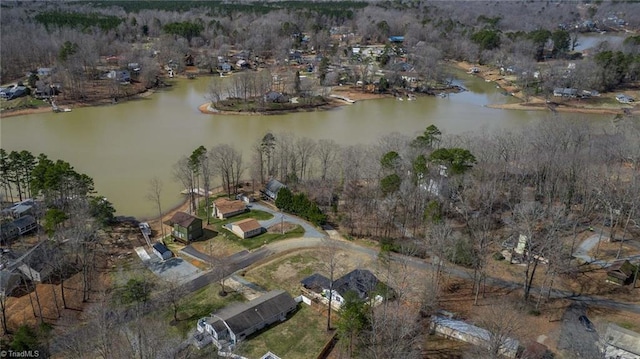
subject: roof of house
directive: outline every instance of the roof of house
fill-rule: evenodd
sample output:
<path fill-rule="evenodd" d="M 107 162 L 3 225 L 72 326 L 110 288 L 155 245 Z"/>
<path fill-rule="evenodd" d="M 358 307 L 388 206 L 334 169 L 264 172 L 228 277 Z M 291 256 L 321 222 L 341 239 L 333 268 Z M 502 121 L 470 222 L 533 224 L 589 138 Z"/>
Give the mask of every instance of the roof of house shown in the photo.
<path fill-rule="evenodd" d="M 630 330 L 620 327 L 614 324 L 609 324 L 606 331 L 606 335 L 603 337 L 607 339 L 607 344 L 634 354 L 640 355 L 640 333 L 634 332 Z"/>
<path fill-rule="evenodd" d="M 430 319 L 436 325 L 452 329 L 452 330 L 475 337 L 487 342 L 491 341 L 491 333 L 487 330 L 462 321 L 447 318 L 439 316 L 435 316 Z M 502 345 L 505 350 L 514 352 L 518 349 L 519 341 L 511 338 L 505 337 Z"/>
<path fill-rule="evenodd" d="M 233 200 L 222 197 L 224 198 L 219 198 L 214 201 L 214 204 L 217 210 L 223 214 L 227 214 L 236 212 L 244 210 L 247 208 L 245 203 L 240 200 Z"/>
<path fill-rule="evenodd" d="M 360 299 L 365 299 L 369 297 L 370 292 L 376 289 L 376 288 L 380 282 L 374 274 L 368 270 L 362 269 L 356 269 L 346 274 L 334 282 L 333 288 L 344 297 L 347 292 L 351 291 L 356 293 Z"/>
<path fill-rule="evenodd" d="M 243 232 L 247 232 L 262 228 L 262 227 L 258 221 L 252 218 L 248 218 L 234 223 L 232 224 L 235 225 L 239 227 Z"/>
<path fill-rule="evenodd" d="M 153 243 L 153 248 L 159 252 L 161 254 L 163 254 L 170 251 L 165 245 L 159 242 L 158 242 L 154 244 Z"/>
<path fill-rule="evenodd" d="M 177 224 L 183 227 L 189 227 L 194 221 L 199 220 L 199 218 L 191 215 L 184 212 L 177 212 L 166 222 L 165 223 L 171 226 L 175 224 Z"/>
<path fill-rule="evenodd" d="M 323 289 L 326 289 L 330 287 L 330 280 L 326 277 L 318 273 L 315 273 L 310 276 L 303 279 L 301 283 L 305 288 L 314 290 L 319 292 Z"/>
<path fill-rule="evenodd" d="M 250 328 L 264 322 L 264 318 L 271 318 L 289 311 L 291 307 L 296 305 L 295 301 L 285 290 L 274 290 L 264 294 L 257 298 L 248 302 L 235 304 L 225 308 L 218 312 L 211 318 L 209 322 L 213 327 L 223 329 L 218 324 L 222 324 L 220 319 L 224 320 L 234 333 L 241 333 Z"/>
<path fill-rule="evenodd" d="M 28 226 L 36 223 L 36 219 L 32 216 L 31 215 L 27 215 L 19 218 L 12 222 L 16 227 L 20 228 Z"/>
<path fill-rule="evenodd" d="M 627 260 L 620 260 L 613 262 L 607 270 L 607 274 L 614 277 L 624 280 L 626 280 L 633 275 L 636 267 Z"/>
<path fill-rule="evenodd" d="M 277 180 L 272 178 L 268 182 L 265 186 L 265 190 L 273 193 L 277 193 L 280 189 L 285 187 L 287 186 Z"/>
<path fill-rule="evenodd" d="M 55 257 L 60 255 L 59 248 L 55 242 L 47 240 L 37 244 L 25 253 L 15 253 L 17 260 L 23 263 L 33 270 L 39 272 L 52 269 L 52 264 L 56 263 Z"/>
<path fill-rule="evenodd" d="M 2 269 L 4 270 L 0 270 L 0 295 L 10 295 L 12 291 L 16 288 L 20 280 L 20 273 Z"/>

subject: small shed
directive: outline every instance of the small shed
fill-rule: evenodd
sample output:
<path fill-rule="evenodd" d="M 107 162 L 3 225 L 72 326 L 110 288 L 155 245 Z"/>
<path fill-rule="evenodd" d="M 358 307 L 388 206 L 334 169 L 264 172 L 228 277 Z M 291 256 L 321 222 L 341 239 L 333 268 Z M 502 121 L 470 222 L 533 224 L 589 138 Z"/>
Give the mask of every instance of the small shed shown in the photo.
<path fill-rule="evenodd" d="M 153 244 L 153 251 L 160 259 L 165 260 L 170 259 L 173 255 L 173 254 L 163 243 L 159 242 Z"/>
<path fill-rule="evenodd" d="M 637 269 L 635 265 L 631 264 L 628 260 L 620 260 L 613 263 L 607 270 L 607 282 L 619 285 L 627 285 L 632 283 L 635 273 Z"/>

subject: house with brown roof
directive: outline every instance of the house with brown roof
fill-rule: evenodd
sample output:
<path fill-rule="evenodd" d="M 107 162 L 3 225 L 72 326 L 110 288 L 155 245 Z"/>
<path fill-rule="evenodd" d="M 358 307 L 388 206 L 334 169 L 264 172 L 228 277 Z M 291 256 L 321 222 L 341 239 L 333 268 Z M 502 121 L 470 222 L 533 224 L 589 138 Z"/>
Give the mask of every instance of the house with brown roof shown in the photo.
<path fill-rule="evenodd" d="M 222 219 L 226 219 L 234 216 L 240 214 L 247 212 L 248 209 L 246 204 L 241 200 L 232 200 L 224 197 L 216 199 L 213 203 L 213 213 L 216 218 Z"/>
<path fill-rule="evenodd" d="M 203 235 L 203 229 L 202 220 L 199 218 L 184 212 L 176 212 L 171 219 L 170 219 L 164 223 L 174 228 L 172 230 L 172 236 L 177 240 L 186 243 L 199 238 Z"/>
<path fill-rule="evenodd" d="M 244 239 L 252 237 L 260 234 L 263 232 L 263 228 L 258 221 L 252 218 L 248 218 L 231 224 L 231 229 L 233 233 Z"/>
<path fill-rule="evenodd" d="M 198 320 L 197 327 L 198 332 L 207 334 L 211 336 L 214 344 L 220 349 L 234 348 L 237 343 L 245 339 L 250 335 L 274 323 L 286 320 L 289 314 L 293 313 L 297 308 L 297 303 L 285 290 L 274 290 L 264 294 L 257 298 L 245 303 L 237 303 L 212 314 L 208 317 Z"/>

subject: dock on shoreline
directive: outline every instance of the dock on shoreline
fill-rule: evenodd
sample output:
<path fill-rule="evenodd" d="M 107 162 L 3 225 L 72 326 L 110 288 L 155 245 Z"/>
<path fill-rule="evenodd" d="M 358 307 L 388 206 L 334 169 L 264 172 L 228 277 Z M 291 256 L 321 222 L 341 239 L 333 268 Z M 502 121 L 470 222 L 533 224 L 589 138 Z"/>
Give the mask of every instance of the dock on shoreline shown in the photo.
<path fill-rule="evenodd" d="M 352 104 L 356 102 L 356 101 L 344 96 L 333 94 L 331 94 L 330 97 L 333 98 L 346 102 L 350 104 Z"/>

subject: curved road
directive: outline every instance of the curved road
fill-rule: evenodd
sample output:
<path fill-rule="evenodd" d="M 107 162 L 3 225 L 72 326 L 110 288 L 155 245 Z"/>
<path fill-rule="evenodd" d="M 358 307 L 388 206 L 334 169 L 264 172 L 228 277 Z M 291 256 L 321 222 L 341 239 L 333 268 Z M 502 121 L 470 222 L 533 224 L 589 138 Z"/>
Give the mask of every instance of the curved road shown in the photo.
<path fill-rule="evenodd" d="M 321 232 L 310 224 L 297 217 L 282 213 L 270 207 L 254 203 L 253 208 L 272 213 L 274 218 L 260 223 L 264 226 L 269 226 L 283 219 L 279 216 L 284 215 L 284 221 L 301 225 L 305 230 L 305 236 L 271 243 L 251 252 L 245 250 L 228 257 L 226 261 L 229 266 L 229 274 L 236 272 L 268 257 L 286 251 L 326 247 L 328 242 L 333 243 L 344 250 L 357 252 L 369 256 L 373 259 L 377 258 L 379 252 L 375 249 L 358 245 L 342 239 L 336 231 L 328 229 L 328 234 Z M 592 296 L 588 296 L 568 291 L 552 289 L 550 297 L 555 298 L 565 298 L 587 305 L 604 307 L 619 310 L 640 313 L 640 305 L 615 301 L 610 299 Z M 437 266 L 419 258 L 412 257 L 392 252 L 391 257 L 394 261 L 407 263 L 409 267 L 423 271 L 434 270 Z M 220 279 L 221 273 L 215 271 L 206 273 L 185 284 L 186 288 L 190 291 L 194 291 Z M 522 284 L 493 277 L 487 277 L 486 281 L 489 285 L 514 290 L 522 288 Z M 450 275 L 467 280 L 473 278 L 472 271 L 453 266 L 446 266 L 442 269 Z M 189 246 L 182 250 L 189 255 L 209 263 L 211 258 Z M 540 288 L 532 288 L 532 293 L 540 293 Z M 586 247 L 592 242 L 589 237 Z"/>

